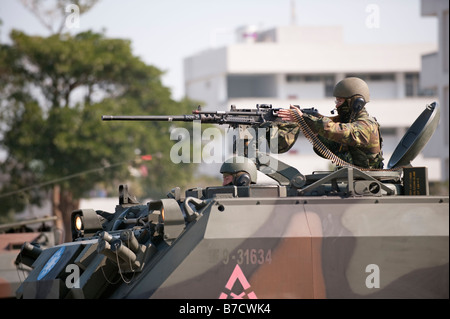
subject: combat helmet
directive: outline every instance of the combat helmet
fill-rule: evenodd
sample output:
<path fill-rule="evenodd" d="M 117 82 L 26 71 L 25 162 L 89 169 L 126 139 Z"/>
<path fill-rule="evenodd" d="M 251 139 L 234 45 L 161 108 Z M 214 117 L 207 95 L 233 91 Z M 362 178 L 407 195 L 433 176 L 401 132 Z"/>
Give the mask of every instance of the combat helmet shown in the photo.
<path fill-rule="evenodd" d="M 241 156 L 235 156 L 226 160 L 222 165 L 220 169 L 220 173 L 236 174 L 241 172 L 245 172 L 249 175 L 251 183 L 256 183 L 257 177 L 257 170 L 256 166 L 253 161 L 245 157 Z"/>
<path fill-rule="evenodd" d="M 349 77 L 342 80 L 335 85 L 333 93 L 334 97 L 346 98 L 347 99 L 357 95 L 361 95 L 364 98 L 365 102 L 369 102 L 370 98 L 369 88 L 366 82 L 359 78 L 355 77 Z"/>

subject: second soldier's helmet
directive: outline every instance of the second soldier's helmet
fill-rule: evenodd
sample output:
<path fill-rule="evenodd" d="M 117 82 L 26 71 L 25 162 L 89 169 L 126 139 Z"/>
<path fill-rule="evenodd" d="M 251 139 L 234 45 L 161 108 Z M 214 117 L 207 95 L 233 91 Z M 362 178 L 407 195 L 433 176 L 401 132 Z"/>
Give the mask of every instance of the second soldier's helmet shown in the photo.
<path fill-rule="evenodd" d="M 365 102 L 369 102 L 370 98 L 370 94 L 368 86 L 366 82 L 359 78 L 355 77 L 349 77 L 342 80 L 335 85 L 333 93 L 334 97 L 346 98 L 347 99 L 357 95 L 361 95 L 364 98 Z"/>
<path fill-rule="evenodd" d="M 242 183 L 238 181 L 233 181 L 234 185 L 241 186 L 241 184 L 245 184 L 256 183 L 257 177 L 257 170 L 256 166 L 253 161 L 245 157 L 241 156 L 235 156 L 226 160 L 222 165 L 220 169 L 220 173 L 225 174 L 230 174 L 235 176 L 238 174 L 237 178 L 243 179 L 249 179 L 247 183 Z M 247 176 L 243 176 L 240 172 L 245 172 Z"/>

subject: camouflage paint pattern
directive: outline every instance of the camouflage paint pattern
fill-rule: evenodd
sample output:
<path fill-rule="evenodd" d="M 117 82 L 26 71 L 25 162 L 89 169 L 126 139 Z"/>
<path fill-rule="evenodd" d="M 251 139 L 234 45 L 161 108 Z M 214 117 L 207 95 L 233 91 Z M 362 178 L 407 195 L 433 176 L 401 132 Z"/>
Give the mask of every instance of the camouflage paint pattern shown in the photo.
<path fill-rule="evenodd" d="M 272 199 L 254 198 L 256 199 L 220 200 L 225 209 L 219 212 L 216 203 L 209 206 L 209 212 L 203 216 L 207 221 L 198 221 L 200 229 L 192 230 L 199 243 L 190 247 L 185 258 L 165 279 L 146 276 L 124 291 L 118 290 L 113 296 L 119 297 L 123 292 L 127 298 L 151 297 L 156 298 L 218 298 L 221 293 L 228 294 L 229 298 L 252 292 L 260 298 L 448 298 L 448 214 L 445 210 L 449 206 L 438 202 L 438 198 L 420 203 L 420 199 L 407 198 L 401 203 L 354 199 L 325 200 L 314 198 L 301 198 Z M 224 287 L 237 264 L 251 285 L 245 292 L 238 282 L 229 291 Z M 378 265 L 380 272 L 380 288 L 367 288 L 366 281 L 370 274 L 366 270 L 368 265 Z M 159 274 L 175 256 L 176 252 L 169 252 L 154 270 Z M 186 237 L 183 242 L 194 242 Z"/>

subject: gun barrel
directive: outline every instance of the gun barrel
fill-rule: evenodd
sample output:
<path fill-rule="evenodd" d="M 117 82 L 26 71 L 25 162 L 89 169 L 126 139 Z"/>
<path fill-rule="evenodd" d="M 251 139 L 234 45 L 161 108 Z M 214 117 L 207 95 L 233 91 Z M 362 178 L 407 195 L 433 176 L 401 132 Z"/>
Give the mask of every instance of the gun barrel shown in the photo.
<path fill-rule="evenodd" d="M 175 121 L 191 121 L 196 119 L 191 117 L 193 116 L 184 115 L 166 116 L 162 115 L 148 116 L 144 115 L 128 116 L 121 116 L 103 115 L 102 118 L 103 121 L 116 121 L 114 120 L 121 121 L 170 121 L 168 122 Z"/>
<path fill-rule="evenodd" d="M 241 125 L 258 125 L 267 121 L 281 121 L 276 115 L 277 109 L 267 108 L 254 110 L 247 109 L 237 110 L 235 109 L 229 112 L 222 111 L 210 112 L 196 110 L 190 115 L 121 115 L 117 116 L 111 115 L 102 115 L 102 121 L 165 121 L 169 122 L 176 121 L 190 122 L 195 121 L 199 121 L 202 123 L 209 123 L 222 125 L 227 124 L 234 126 Z"/>

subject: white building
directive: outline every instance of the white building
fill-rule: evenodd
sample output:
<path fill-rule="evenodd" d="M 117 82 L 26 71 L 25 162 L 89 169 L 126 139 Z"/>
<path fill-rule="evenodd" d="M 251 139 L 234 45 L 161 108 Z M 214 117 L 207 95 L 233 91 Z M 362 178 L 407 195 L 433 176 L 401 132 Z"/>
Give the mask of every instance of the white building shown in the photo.
<path fill-rule="evenodd" d="M 437 130 L 430 142 L 424 150 L 424 154 L 428 156 L 434 156 L 442 159 L 442 166 L 441 168 L 443 177 L 448 181 L 449 177 L 449 0 L 422 0 L 421 4 L 422 8 L 422 15 L 427 16 L 436 16 L 438 21 L 438 35 L 439 47 L 438 51 L 422 56 L 422 67 L 420 79 L 421 87 L 431 88 L 437 91 L 441 108 L 441 120 Z"/>
<path fill-rule="evenodd" d="M 432 89 L 423 90 L 419 85 L 419 76 L 421 68 L 421 56 L 436 51 L 437 44 L 344 44 L 342 26 L 322 27 L 286 26 L 258 32 L 254 27 L 237 29 L 237 43 L 220 48 L 207 50 L 186 58 L 184 62 L 185 90 L 187 97 L 204 102 L 204 110 L 227 110 L 233 104 L 240 108 L 255 108 L 256 104 L 271 104 L 275 107 L 287 107 L 291 104 L 297 104 L 305 108 L 314 107 L 327 116 L 334 107 L 333 87 L 336 83 L 347 76 L 357 76 L 362 78 L 368 83 L 371 93 L 371 101 L 366 106 L 369 114 L 376 117 L 382 128 L 384 157 L 386 166 L 392 153 L 407 129 L 424 109 L 427 104 L 437 100 L 436 91 Z M 317 157 L 307 139 L 302 136 L 288 153 L 280 155 L 280 159 L 298 168 L 301 173 L 305 174 L 330 168 L 330 161 Z M 441 168 L 439 158 L 425 158 L 421 154 L 411 163 L 415 166 L 428 166 L 429 180 L 442 180 Z"/>

